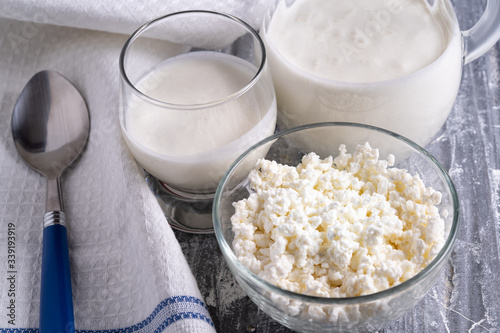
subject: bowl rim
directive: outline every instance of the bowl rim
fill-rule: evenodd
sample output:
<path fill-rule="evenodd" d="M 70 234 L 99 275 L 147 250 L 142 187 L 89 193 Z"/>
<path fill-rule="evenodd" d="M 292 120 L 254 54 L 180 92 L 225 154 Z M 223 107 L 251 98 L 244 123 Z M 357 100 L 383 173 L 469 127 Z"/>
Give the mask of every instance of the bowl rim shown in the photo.
<path fill-rule="evenodd" d="M 233 266 L 245 276 L 245 280 L 249 280 L 258 287 L 295 300 L 323 305 L 344 305 L 366 303 L 383 299 L 405 291 L 416 285 L 435 269 L 440 267 L 443 261 L 446 261 L 452 249 L 458 234 L 460 209 L 457 192 L 452 180 L 444 168 L 428 151 L 409 139 L 394 132 L 385 129 L 370 125 L 348 122 L 322 122 L 303 125 L 280 131 L 258 142 L 248 149 L 237 158 L 225 172 L 218 186 L 214 197 L 212 211 L 212 218 L 217 241 L 228 265 Z M 393 137 L 408 145 L 420 153 L 430 162 L 435 165 L 443 177 L 450 193 L 453 205 L 453 218 L 448 236 L 436 257 L 421 271 L 409 279 L 397 285 L 375 293 L 364 295 L 338 298 L 314 296 L 298 293 L 281 288 L 263 279 L 252 272 L 239 261 L 223 235 L 218 209 L 222 193 L 229 177 L 237 166 L 252 152 L 263 145 L 284 136 L 301 131 L 321 127 L 354 127 L 379 132 Z"/>

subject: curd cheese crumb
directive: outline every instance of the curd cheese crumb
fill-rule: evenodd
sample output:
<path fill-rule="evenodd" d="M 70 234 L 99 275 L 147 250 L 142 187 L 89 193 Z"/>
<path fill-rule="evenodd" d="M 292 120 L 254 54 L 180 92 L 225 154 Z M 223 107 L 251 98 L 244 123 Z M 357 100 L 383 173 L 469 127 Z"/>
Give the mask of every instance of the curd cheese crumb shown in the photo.
<path fill-rule="evenodd" d="M 399 284 L 415 275 L 430 263 L 443 246 L 445 225 L 436 207 L 441 201 L 441 193 L 425 185 L 418 175 L 412 176 L 406 170 L 394 168 L 394 156 L 390 155 L 387 160 L 379 160 L 379 151 L 367 143 L 358 146 L 353 155 L 347 152 L 345 145 L 339 147 L 340 155 L 323 159 L 314 153 L 306 154 L 298 166 L 293 167 L 262 159 L 249 174 L 250 186 L 253 192 L 248 198 L 234 203 L 235 213 L 231 219 L 234 236 L 233 247 L 237 258 L 255 274 L 282 288 L 304 294 L 326 297 L 348 297 L 368 294 L 383 290 Z M 309 308 L 312 317 L 322 317 L 322 313 Z"/>

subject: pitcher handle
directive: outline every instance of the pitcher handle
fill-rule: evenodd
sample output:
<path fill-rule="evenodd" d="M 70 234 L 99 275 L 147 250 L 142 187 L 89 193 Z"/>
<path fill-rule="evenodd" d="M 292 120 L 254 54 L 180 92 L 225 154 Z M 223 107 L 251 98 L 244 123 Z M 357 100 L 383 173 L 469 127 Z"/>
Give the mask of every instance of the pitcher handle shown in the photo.
<path fill-rule="evenodd" d="M 461 32 L 464 40 L 464 65 L 478 58 L 488 51 L 500 38 L 500 0 L 488 0 L 484 13 L 476 24 L 471 29 Z"/>

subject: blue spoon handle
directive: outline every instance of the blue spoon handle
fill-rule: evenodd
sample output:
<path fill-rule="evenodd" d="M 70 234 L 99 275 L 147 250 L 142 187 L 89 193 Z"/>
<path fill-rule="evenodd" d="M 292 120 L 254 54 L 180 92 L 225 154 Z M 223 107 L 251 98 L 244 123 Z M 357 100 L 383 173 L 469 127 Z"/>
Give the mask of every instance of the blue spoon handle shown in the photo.
<path fill-rule="evenodd" d="M 67 235 L 67 231 L 64 225 L 65 219 L 64 212 L 60 211 L 53 211 L 45 214 L 44 218 L 43 241 L 42 264 L 41 289 L 40 318 L 40 333 L 45 333 L 74 332 L 74 322 L 71 281 Z"/>

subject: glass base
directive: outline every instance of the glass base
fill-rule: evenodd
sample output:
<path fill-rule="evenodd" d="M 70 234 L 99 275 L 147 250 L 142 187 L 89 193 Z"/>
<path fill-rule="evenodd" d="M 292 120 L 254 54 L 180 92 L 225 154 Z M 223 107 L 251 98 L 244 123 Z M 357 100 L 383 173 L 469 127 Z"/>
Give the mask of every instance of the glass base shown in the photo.
<path fill-rule="evenodd" d="M 144 171 L 145 179 L 151 190 L 155 195 L 161 208 L 163 211 L 171 227 L 184 232 L 196 234 L 209 234 L 214 232 L 212 218 L 212 213 L 213 195 L 198 195 L 194 197 L 191 196 L 187 197 L 173 190 L 150 174 Z"/>

